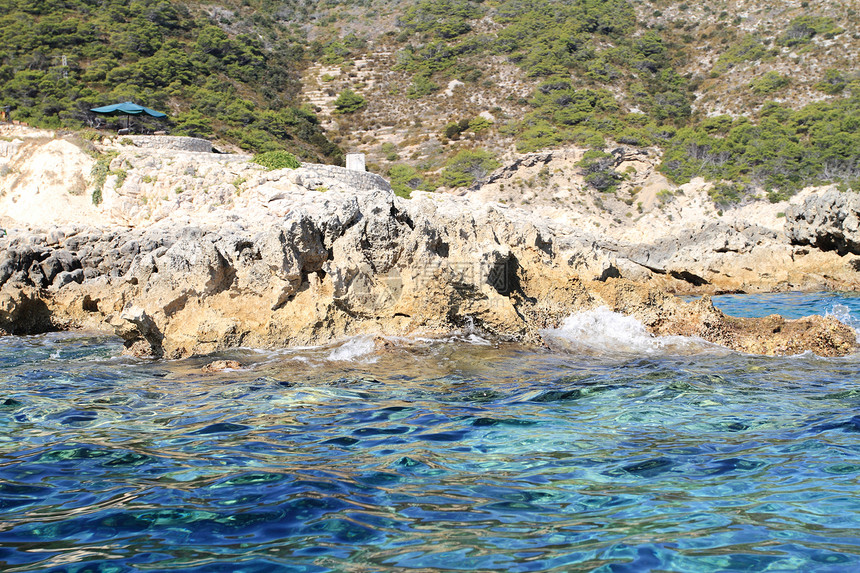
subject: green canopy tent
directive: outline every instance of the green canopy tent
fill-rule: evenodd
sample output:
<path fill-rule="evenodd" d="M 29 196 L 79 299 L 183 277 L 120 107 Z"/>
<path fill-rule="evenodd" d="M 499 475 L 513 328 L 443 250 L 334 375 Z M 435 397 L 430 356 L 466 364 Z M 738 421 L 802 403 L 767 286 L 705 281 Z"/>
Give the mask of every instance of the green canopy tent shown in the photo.
<path fill-rule="evenodd" d="M 166 114 L 131 102 L 124 102 L 91 109 L 89 110 L 95 113 L 108 116 L 127 115 L 127 130 L 130 126 L 130 119 L 131 115 L 137 115 L 146 114 L 153 117 L 158 118 L 166 117 Z"/>

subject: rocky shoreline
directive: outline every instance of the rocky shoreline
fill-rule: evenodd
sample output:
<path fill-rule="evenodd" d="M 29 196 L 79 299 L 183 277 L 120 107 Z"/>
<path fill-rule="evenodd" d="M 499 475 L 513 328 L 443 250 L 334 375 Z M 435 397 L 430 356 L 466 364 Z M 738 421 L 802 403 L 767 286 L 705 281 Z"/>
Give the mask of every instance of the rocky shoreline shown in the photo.
<path fill-rule="evenodd" d="M 266 172 L 239 156 L 207 161 L 207 177 L 223 186 L 205 193 L 220 199 L 188 210 L 186 197 L 147 221 L 119 226 L 138 215 L 145 202 L 128 207 L 134 195 L 114 181 L 106 188 L 107 204 L 126 210 L 113 224 L 49 221 L 40 229 L 33 225 L 9 226 L 0 246 L 0 329 L 6 334 L 27 334 L 59 329 L 92 328 L 116 332 L 134 355 L 176 358 L 242 346 L 272 348 L 319 343 L 360 334 L 411 336 L 442 335 L 470 323 L 491 337 L 542 344 L 541 330 L 557 326 L 570 313 L 602 306 L 640 319 L 652 333 L 693 335 L 737 350 L 767 354 L 790 354 L 810 350 L 825 356 L 844 355 L 856 347 L 856 333 L 834 319 L 819 317 L 797 320 L 731 318 L 714 309 L 707 297 L 690 304 L 668 294 L 856 287 L 858 259 L 852 239 L 835 237 L 840 223 L 858 212 L 851 196 L 830 194 L 811 220 L 806 205 L 786 213 L 786 235 L 758 226 L 716 222 L 647 244 L 633 244 L 541 218 L 523 209 L 444 194 L 417 194 L 410 201 L 395 196 L 383 178 L 329 166 L 306 165 L 299 169 Z M 164 185 L 173 185 L 170 173 L 182 173 L 183 161 L 203 162 L 202 154 L 147 155 L 136 149 L 122 152 L 115 160 L 140 189 L 145 173 L 156 174 Z"/>

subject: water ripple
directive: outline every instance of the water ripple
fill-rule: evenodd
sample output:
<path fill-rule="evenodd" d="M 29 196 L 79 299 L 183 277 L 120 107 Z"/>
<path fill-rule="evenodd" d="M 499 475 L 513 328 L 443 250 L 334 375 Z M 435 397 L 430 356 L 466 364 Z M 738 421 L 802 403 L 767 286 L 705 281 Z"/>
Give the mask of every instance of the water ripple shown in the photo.
<path fill-rule="evenodd" d="M 269 354 L 244 350 L 231 354 L 249 365 L 241 371 L 202 375 L 203 358 L 154 364 L 121 358 L 115 338 L 51 335 L 0 339 L 0 566 L 4 571 L 371 571 L 762 570 L 844 571 L 860 567 L 860 503 L 855 498 L 860 475 L 857 359 L 763 358 L 714 351 L 703 355 L 589 356 L 532 350 L 514 345 L 425 342 L 353 360 L 331 347 Z"/>

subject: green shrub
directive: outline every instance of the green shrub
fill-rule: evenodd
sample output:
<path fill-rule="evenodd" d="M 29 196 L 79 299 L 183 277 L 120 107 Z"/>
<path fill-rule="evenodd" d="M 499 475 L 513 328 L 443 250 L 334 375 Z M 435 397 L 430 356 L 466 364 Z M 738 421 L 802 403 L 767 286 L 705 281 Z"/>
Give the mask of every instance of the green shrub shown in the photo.
<path fill-rule="evenodd" d="M 721 181 L 714 184 L 708 192 L 709 196 L 716 206 L 721 207 L 726 207 L 740 203 L 749 192 L 749 188 L 745 185 L 741 183 Z"/>
<path fill-rule="evenodd" d="M 460 135 L 469 129 L 471 124 L 470 119 L 461 119 L 461 120 L 447 124 L 443 131 L 443 136 L 449 139 L 458 139 Z"/>
<path fill-rule="evenodd" d="M 294 155 L 286 151 L 278 150 L 255 154 L 252 161 L 263 167 L 268 171 L 287 168 L 294 169 L 299 168 L 301 165 Z"/>
<path fill-rule="evenodd" d="M 844 180 L 837 185 L 837 189 L 841 192 L 847 192 L 851 191 L 856 192 L 860 192 L 860 176 L 855 178 L 851 178 Z"/>
<path fill-rule="evenodd" d="M 615 160 L 615 156 L 598 149 L 592 149 L 587 151 L 577 165 L 581 167 L 585 183 L 601 192 L 610 192 L 615 190 L 618 184 L 624 177 L 614 170 Z"/>
<path fill-rule="evenodd" d="M 93 184 L 92 201 L 94 205 L 99 205 L 103 197 L 103 188 L 109 174 L 111 174 L 110 168 L 110 164 L 114 158 L 118 155 L 118 152 L 108 152 L 98 156 L 96 161 L 91 170 L 92 184 Z"/>
<path fill-rule="evenodd" d="M 777 72 L 772 71 L 752 81 L 748 86 L 753 93 L 757 95 L 763 95 L 770 94 L 788 85 L 790 82 L 789 78 L 783 76 Z"/>
<path fill-rule="evenodd" d="M 477 116 L 469 121 L 468 125 L 468 129 L 476 134 L 486 130 L 493 126 L 493 122 L 481 116 Z"/>
<path fill-rule="evenodd" d="M 407 199 L 410 198 L 412 191 L 421 187 L 424 181 L 415 167 L 403 164 L 395 164 L 390 167 L 387 174 L 391 183 L 392 189 L 396 195 Z"/>
<path fill-rule="evenodd" d="M 490 173 L 501 164 L 486 150 L 476 149 L 478 150 L 464 150 L 459 152 L 447 162 L 441 176 L 441 183 L 448 187 L 466 187 L 483 182 Z"/>
<path fill-rule="evenodd" d="M 425 75 L 416 75 L 407 90 L 406 94 L 409 99 L 418 99 L 436 92 L 441 88 L 438 85 L 434 83 Z"/>
<path fill-rule="evenodd" d="M 754 35 L 746 35 L 737 42 L 733 43 L 727 50 L 720 55 L 713 69 L 717 74 L 724 73 L 738 64 L 745 62 L 764 61 L 773 57 L 771 53 L 763 44 L 760 38 Z"/>
<path fill-rule="evenodd" d="M 829 69 L 825 71 L 825 75 L 823 79 L 815 85 L 816 89 L 830 95 L 835 95 L 842 92 L 848 84 L 847 80 L 841 71 L 833 69 Z"/>
<path fill-rule="evenodd" d="M 554 126 L 549 122 L 544 120 L 530 121 L 528 117 L 522 124 L 522 130 L 519 134 L 517 144 L 517 150 L 521 152 L 530 152 L 542 149 L 554 147 L 572 139 L 570 131 L 558 128 Z"/>
<path fill-rule="evenodd" d="M 176 127 L 172 130 L 172 134 L 177 135 L 181 135 L 190 137 L 207 138 L 212 136 L 213 132 L 212 119 L 205 116 L 197 110 L 191 110 L 177 115 L 176 120 Z"/>
<path fill-rule="evenodd" d="M 820 35 L 826 38 L 831 38 L 843 32 L 843 30 L 837 27 L 835 23 L 831 18 L 809 15 L 805 15 L 792 20 L 787 30 L 777 39 L 777 44 L 785 46 L 792 47 L 810 42 L 814 36 Z"/>
<path fill-rule="evenodd" d="M 350 89 L 346 88 L 334 102 L 335 109 L 335 113 L 342 114 L 350 114 L 366 107 L 366 101 L 364 97 Z"/>
<path fill-rule="evenodd" d="M 483 12 L 483 8 L 475 3 L 464 0 L 421 0 L 416 4 L 406 9 L 404 15 L 399 19 L 398 24 L 408 34 L 423 34 L 427 36 L 448 39 L 462 35 L 472 30 L 469 21 L 480 17 Z"/>
<path fill-rule="evenodd" d="M 462 132 L 458 123 L 459 122 L 451 122 L 445 126 L 445 127 L 442 131 L 443 136 L 448 139 L 457 139 Z"/>

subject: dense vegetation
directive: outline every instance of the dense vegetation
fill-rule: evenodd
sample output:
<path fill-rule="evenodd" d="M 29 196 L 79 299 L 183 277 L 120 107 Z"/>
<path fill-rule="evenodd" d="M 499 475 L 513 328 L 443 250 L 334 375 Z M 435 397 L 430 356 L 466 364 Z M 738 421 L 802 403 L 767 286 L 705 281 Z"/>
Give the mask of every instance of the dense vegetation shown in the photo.
<path fill-rule="evenodd" d="M 440 140 L 442 149 L 433 157 L 403 157 L 389 140 L 381 146 L 383 167 L 399 195 L 439 186 L 469 186 L 481 181 L 498 164 L 494 142 L 526 152 L 573 143 L 591 149 L 580 166 L 589 186 L 611 193 L 623 179 L 605 152 L 608 145 L 659 146 L 664 152 L 662 171 L 678 184 L 698 175 L 719 182 L 713 196 L 720 205 L 741 199 L 755 188 L 763 188 L 776 200 L 809 183 L 836 182 L 858 189 L 860 81 L 856 71 L 822 67 L 809 87 L 827 100 L 796 110 L 766 100 L 780 100 L 799 83 L 781 68 L 747 77 L 738 89 L 756 112 L 748 117 L 710 117 L 695 108 L 696 89 L 760 62 L 772 62 L 792 50 L 802 52 L 845 33 L 835 20 L 813 9 L 772 31 L 730 32 L 729 15 L 721 12 L 711 38 L 717 55 L 700 75 L 682 71 L 692 54 L 686 34 L 699 24 L 681 17 L 659 24 L 639 20 L 631 0 L 367 0 L 218 0 L 207 4 L 158 0 L 0 0 L 0 106 L 12 105 L 14 117 L 39 126 L 76 128 L 94 121 L 88 108 L 130 99 L 170 114 L 169 132 L 219 139 L 257 153 L 286 150 L 305 160 L 341 161 L 342 153 L 325 135 L 313 110 L 299 104 L 301 70 L 314 61 L 340 67 L 346 78 L 355 75 L 351 63 L 378 44 L 395 52 L 394 72 L 406 80 L 391 96 L 436 106 L 436 94 L 451 80 L 464 81 L 470 94 L 496 88 L 489 79 L 491 61 L 509 61 L 520 68 L 522 81 L 535 87 L 529 97 L 507 96 L 524 114 L 486 119 L 479 108 L 424 128 Z M 334 117 L 340 126 L 358 125 L 376 102 L 359 84 L 332 89 Z M 363 144 L 381 124 L 378 118 L 357 127 Z M 388 15 L 393 29 L 375 28 L 378 17 Z M 672 2 L 659 0 L 652 5 L 666 10 Z"/>
<path fill-rule="evenodd" d="M 710 118 L 695 126 L 681 129 L 667 142 L 662 168 L 675 182 L 683 183 L 695 176 L 703 176 L 712 180 L 728 180 L 765 188 L 773 200 L 785 198 L 809 183 L 839 182 L 844 186 L 860 191 L 860 89 L 855 89 L 851 97 L 830 103 L 814 103 L 798 111 L 773 103 L 766 105 L 757 124 L 745 118 L 734 119 L 725 116 Z"/>
<path fill-rule="evenodd" d="M 414 85 L 437 85 L 443 78 L 454 77 L 475 81 L 480 77 L 480 68 L 470 64 L 476 54 L 503 55 L 521 67 L 528 78 L 545 78 L 530 102 L 535 111 L 526 116 L 517 128 L 518 148 L 527 151 L 572 141 L 596 142 L 594 135 L 614 130 L 627 123 L 615 98 L 604 86 L 622 86 L 627 95 L 627 105 L 643 111 L 654 121 L 683 124 L 690 115 L 693 85 L 673 69 L 673 61 L 681 55 L 655 31 L 649 31 L 634 37 L 636 21 L 633 9 L 626 0 L 576 0 L 572 2 L 553 0 L 506 0 L 493 11 L 493 19 L 503 27 L 494 35 L 462 36 L 472 30 L 471 22 L 487 13 L 482 4 L 465 0 L 420 0 L 402 21 L 403 36 L 411 41 L 401 53 L 401 67 L 414 73 Z M 580 86 L 573 86 L 571 77 L 576 77 Z"/>
<path fill-rule="evenodd" d="M 815 103 L 799 111 L 775 104 L 766 104 L 756 119 L 723 117 L 711 118 L 693 114 L 694 91 L 702 80 L 678 73 L 687 55 L 659 29 L 642 29 L 628 0 L 506 0 L 492 5 L 468 0 L 418 0 L 400 21 L 401 41 L 407 42 L 400 54 L 400 68 L 413 74 L 412 98 L 430 94 L 451 77 L 476 82 L 481 78 L 480 57 L 501 54 L 539 82 L 528 104 L 531 109 L 523 118 L 502 128 L 515 139 L 520 152 L 574 143 L 592 148 L 581 166 L 588 185 L 605 192 L 615 189 L 622 176 L 614 172 L 604 147 L 611 142 L 635 146 L 658 145 L 666 151 L 661 170 L 678 184 L 700 175 L 712 180 L 733 180 L 730 193 L 726 185 L 718 186 L 720 202 L 738 200 L 755 187 L 764 188 L 772 199 L 784 198 L 807 184 L 838 181 L 857 190 L 860 165 L 859 113 L 860 84 L 838 70 L 827 70 L 815 88 L 830 95 L 850 92 L 850 97 L 827 103 Z M 817 36 L 830 39 L 843 32 L 831 18 L 809 15 L 793 19 L 771 47 L 759 36 L 747 35 L 725 50 L 710 73 L 715 78 L 742 63 L 773 59 L 781 46 L 801 48 Z M 772 97 L 791 83 L 791 78 L 772 71 L 758 76 L 746 88 L 756 98 Z M 442 174 L 441 184 L 460 186 L 471 185 L 475 179 L 449 171 L 456 158 L 450 160 Z M 475 34 L 478 20 L 489 16 L 499 28 L 493 34 Z M 463 121 L 445 126 L 445 137 L 454 138 L 467 128 Z"/>
<path fill-rule="evenodd" d="M 252 152 L 286 148 L 308 159 L 339 161 L 343 153 L 326 138 L 313 112 L 297 104 L 300 87 L 296 64 L 303 60 L 304 46 L 274 20 L 259 12 L 257 34 L 225 32 L 225 14 L 217 22 L 194 5 L 155 0 L 0 0 L 0 105 L 11 105 L 15 118 L 40 127 L 75 128 L 94 123 L 91 107 L 130 100 L 169 113 L 166 125 L 173 134 L 220 138 Z M 135 118 L 155 129 L 166 124 Z"/>

